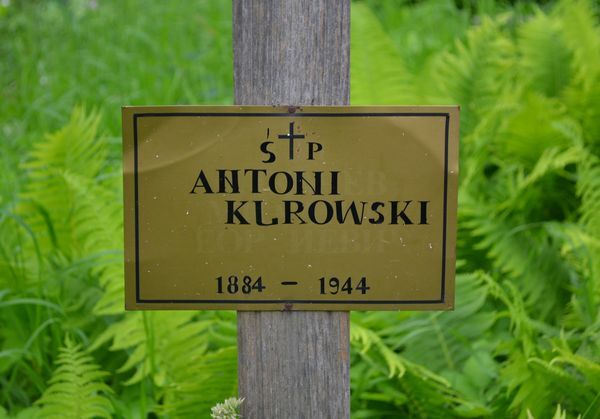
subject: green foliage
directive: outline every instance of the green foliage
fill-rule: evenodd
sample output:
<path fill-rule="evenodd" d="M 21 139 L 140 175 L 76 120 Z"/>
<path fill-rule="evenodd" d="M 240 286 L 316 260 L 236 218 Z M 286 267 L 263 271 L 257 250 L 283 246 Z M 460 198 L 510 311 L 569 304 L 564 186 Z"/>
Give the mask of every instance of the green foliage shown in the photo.
<path fill-rule="evenodd" d="M 411 92 L 410 86 L 413 82 L 411 75 L 406 69 L 403 59 L 396 51 L 391 40 L 386 35 L 376 18 L 367 7 L 361 4 L 356 4 L 351 15 L 352 38 L 351 36 L 353 54 L 351 56 L 353 73 L 351 79 L 351 91 L 354 97 L 361 98 L 354 104 L 369 103 L 381 104 L 412 103 L 414 98 L 406 94 Z"/>
<path fill-rule="evenodd" d="M 39 417 L 44 418 L 71 418 L 75 419 L 99 417 L 110 418 L 113 410 L 110 400 L 105 396 L 112 391 L 102 380 L 108 374 L 100 370 L 99 366 L 93 363 L 93 358 L 85 353 L 80 346 L 75 344 L 68 337 L 65 342 L 65 346 L 61 348 L 56 362 L 57 367 L 49 381 L 49 386 L 44 392 L 42 396 L 36 403 L 42 406 Z"/>
<path fill-rule="evenodd" d="M 354 83 L 363 85 L 352 91 L 352 103 L 407 103 L 456 103 L 461 105 L 461 171 L 459 196 L 458 269 L 456 310 L 452 313 L 353 314 L 353 328 L 360 327 L 356 341 L 359 363 L 353 367 L 353 414 L 357 417 L 515 416 L 524 417 L 572 416 L 593 417 L 600 415 L 595 371 L 600 360 L 599 329 L 598 219 L 600 212 L 600 183 L 597 112 L 600 107 L 599 84 L 600 35 L 596 10 L 586 1 L 564 2 L 543 9 L 533 6 L 525 16 L 519 8 L 475 16 L 477 23 L 464 31 L 457 18 L 454 46 L 446 42 L 443 29 L 437 48 L 409 66 L 405 64 L 407 41 L 396 38 L 397 31 L 406 35 L 411 25 L 404 16 L 417 17 L 427 2 L 401 8 L 402 12 L 383 15 L 384 6 L 373 8 L 382 15 L 380 24 L 369 9 L 359 4 L 353 17 L 353 47 L 360 50 L 376 44 L 368 65 L 359 61 L 364 58 L 356 54 L 351 69 Z M 439 379 L 422 380 L 434 388 L 434 383 L 448 383 L 435 389 L 436 397 L 415 382 L 407 362 L 413 363 Z M 403 94 L 382 87 L 393 67 L 400 73 L 388 78 Z M 430 411 L 411 404 L 425 395 Z M 385 28 L 390 30 L 388 40 L 379 39 Z M 461 16 L 456 8 L 446 15 Z M 439 1 L 440 8 L 455 7 Z M 428 85 L 423 84 L 422 74 L 427 75 Z M 366 87 L 374 73 L 376 81 Z M 579 357 L 575 367 L 572 353 Z"/>
<path fill-rule="evenodd" d="M 19 401 L 26 406 L 33 402 L 28 397 L 42 391 L 43 414 L 57 412 L 63 395 L 55 393 L 69 384 L 63 370 L 75 367 L 70 364 L 57 370 L 58 378 L 48 380 L 52 358 L 62 365 L 70 355 L 73 363 L 81 362 L 84 370 L 90 357 L 79 356 L 79 348 L 67 341 L 66 348 L 56 353 L 59 344 L 54 343 L 66 334 L 77 335 L 100 355 L 97 359 L 116 374 L 110 378 L 110 386 L 127 398 L 115 401 L 115 414 L 125 417 L 152 411 L 177 417 L 197 417 L 198 409 L 207 412 L 213 404 L 236 391 L 236 375 L 235 324 L 231 313 L 206 312 L 144 313 L 123 313 L 122 211 L 121 204 L 120 173 L 105 174 L 112 169 L 108 161 L 107 144 L 97 133 L 99 117 L 77 108 L 66 126 L 36 145 L 23 167 L 28 171 L 28 181 L 16 205 L 6 213 L 0 226 L 6 234 L 1 236 L 3 284 L 1 322 L 19 327 L 3 327 L 3 369 L 10 372 L 3 386 L 5 400 L 10 404 Z M 75 410 L 78 418 L 86 413 Z"/>
<path fill-rule="evenodd" d="M 424 0 L 367 1 L 352 3 L 351 86 L 352 104 L 459 104 L 461 108 L 461 144 L 456 309 L 452 312 L 352 313 L 352 417 L 447 417 L 600 418 L 600 30 L 597 5 L 590 1 L 529 2 Z M 236 393 L 236 335 L 234 312 L 123 312 L 123 265 L 120 108 L 123 104 L 225 103 L 231 102 L 231 6 L 229 2 L 52 1 L 0 4 L 0 145 L 0 382 L 0 417 L 36 418 L 57 413 L 79 417 L 209 417 L 213 405 Z"/>
<path fill-rule="evenodd" d="M 83 110 L 75 109 L 71 120 L 64 128 L 37 144 L 22 166 L 30 179 L 16 200 L 3 210 L 0 220 L 0 286 L 4 290 L 1 303 L 7 308 L 0 313 L 2 328 L 2 349 L 7 356 L 0 358 L 1 367 L 10 372 L 3 386 L 3 397 L 9 406 L 14 402 L 30 405 L 37 393 L 45 390 L 45 383 L 65 333 L 80 337 L 85 344 L 98 327 L 102 327 L 103 321 L 90 313 L 103 294 L 99 283 L 109 277 L 117 280 L 122 277 L 121 211 L 117 198 L 120 194 L 114 179 L 103 176 L 106 160 L 106 143 L 98 141 L 97 130 L 99 119 L 97 115 L 87 116 Z"/>
<path fill-rule="evenodd" d="M 96 349 L 111 340 L 110 351 L 124 351 L 128 353 L 126 361 L 116 371 L 127 375 L 124 386 L 151 384 L 150 390 L 153 394 L 153 399 L 161 401 L 160 405 L 150 406 L 151 410 L 180 417 L 196 417 L 199 411 L 208 412 L 215 402 L 235 393 L 237 387 L 236 376 L 237 355 L 236 346 L 236 330 L 231 313 L 210 312 L 199 314 L 192 312 L 137 312 L 128 314 L 119 321 L 112 324 L 99 336 L 91 348 Z"/>
<path fill-rule="evenodd" d="M 520 26 L 518 32 L 519 36 L 518 45 L 520 52 L 519 73 L 523 75 L 522 81 L 530 88 L 549 97 L 559 96 L 562 91 L 568 84 L 571 78 L 572 51 L 566 47 L 565 42 L 561 34 L 560 21 L 538 11 L 534 17 Z"/>

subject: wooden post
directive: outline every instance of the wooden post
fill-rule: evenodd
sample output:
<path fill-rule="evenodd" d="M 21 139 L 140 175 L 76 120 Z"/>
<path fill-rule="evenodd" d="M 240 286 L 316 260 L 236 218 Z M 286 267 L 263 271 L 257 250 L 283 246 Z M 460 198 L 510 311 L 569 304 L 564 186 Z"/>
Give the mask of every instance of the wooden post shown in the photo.
<path fill-rule="evenodd" d="M 235 102 L 239 105 L 347 105 L 349 101 L 349 56 L 350 0 L 233 0 Z M 243 418 L 346 418 L 350 417 L 349 362 L 349 312 L 292 312 L 238 312 L 238 362 L 239 396 L 245 399 L 242 410 Z"/>

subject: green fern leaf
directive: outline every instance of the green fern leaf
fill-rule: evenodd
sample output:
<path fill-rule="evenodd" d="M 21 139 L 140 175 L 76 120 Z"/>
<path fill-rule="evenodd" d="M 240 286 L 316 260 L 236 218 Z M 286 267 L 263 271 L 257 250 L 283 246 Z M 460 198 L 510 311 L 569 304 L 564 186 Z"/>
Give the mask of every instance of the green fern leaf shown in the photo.
<path fill-rule="evenodd" d="M 164 401 L 158 409 L 161 413 L 177 418 L 197 418 L 200 412 L 208 412 L 215 402 L 237 393 L 237 350 L 234 346 L 218 350 L 196 359 L 192 362 L 183 354 L 179 355 L 180 365 L 176 367 L 177 373 L 173 375 L 171 384 L 164 388 Z"/>
<path fill-rule="evenodd" d="M 412 104 L 416 103 L 414 95 L 413 78 L 406 67 L 388 35 L 384 31 L 376 17 L 366 5 L 353 2 L 351 18 L 351 46 L 353 53 L 351 57 L 351 100 L 353 104 L 387 105 Z"/>
<path fill-rule="evenodd" d="M 99 116 L 95 113 L 87 114 L 82 108 L 75 108 L 68 124 L 36 145 L 24 168 L 28 169 L 29 181 L 21 198 L 22 202 L 18 210 L 32 229 L 39 233 L 36 238 L 43 253 L 54 254 L 62 267 L 84 264 L 89 267 L 89 273 L 105 291 L 96 306 L 96 313 L 115 314 L 121 312 L 123 304 L 123 260 L 121 188 L 118 176 L 111 176 L 106 173 L 106 144 L 98 135 Z"/>
<path fill-rule="evenodd" d="M 590 286 L 597 308 L 600 301 L 600 157 L 590 153 L 586 155 L 580 166 L 579 175 L 577 182 L 577 190 L 578 194 L 581 198 L 581 222 L 590 237 L 596 239 L 588 241 L 590 252 L 590 266 L 591 270 L 589 276 L 591 282 Z"/>
<path fill-rule="evenodd" d="M 377 334 L 354 320 L 351 327 L 351 344 L 360 360 L 368 365 L 359 375 L 352 375 L 353 397 L 361 402 L 354 401 L 353 410 L 360 417 L 398 417 L 402 416 L 439 418 L 479 416 L 489 414 L 489 410 L 479 403 L 470 401 L 454 389 L 446 379 L 420 364 L 410 361 L 391 348 Z M 380 401 L 389 401 L 384 410 L 377 409 Z M 374 391 L 382 395 L 374 398 Z M 395 405 L 395 409 L 390 409 L 390 404 Z"/>
<path fill-rule="evenodd" d="M 443 52 L 437 63 L 436 77 L 433 82 L 438 86 L 440 93 L 450 101 L 461 105 L 461 133 L 467 133 L 472 132 L 483 116 L 497 105 L 499 94 L 506 90 L 515 90 L 512 84 L 515 49 L 509 39 L 502 31 L 502 22 L 484 18 L 481 24 L 470 29 L 466 36 L 466 41 L 457 43 L 455 52 Z"/>
<path fill-rule="evenodd" d="M 175 417 L 189 417 L 198 414 L 198 405 L 194 410 L 194 405 L 201 404 L 206 411 L 218 401 L 230 396 L 235 390 L 235 367 L 237 358 L 235 354 L 236 329 L 230 316 L 224 312 L 161 312 L 127 313 L 123 318 L 109 326 L 97 339 L 91 347 L 94 351 L 108 342 L 112 342 L 109 348 L 113 352 L 126 351 L 128 357 L 117 372 L 130 374 L 124 384 L 130 386 L 145 380 L 150 380 L 157 392 L 156 400 L 162 401 L 152 408 L 162 412 L 167 412 Z"/>
<path fill-rule="evenodd" d="M 85 353 L 80 346 L 75 344 L 67 338 L 64 346 L 60 350 L 60 354 L 56 362 L 57 366 L 52 377 L 49 382 L 50 385 L 36 403 L 42 406 L 40 416 L 44 418 L 71 418 L 75 419 L 99 417 L 110 418 L 113 410 L 111 402 L 107 397 L 112 391 L 101 379 L 108 374 L 100 370 L 99 366 L 93 363 L 93 358 Z"/>
<path fill-rule="evenodd" d="M 584 91 L 588 90 L 597 82 L 600 75 L 600 28 L 598 24 L 597 12 L 594 9 L 590 0 L 562 0 L 558 4 L 553 14 L 557 18 L 563 32 L 565 41 L 574 54 L 575 74 L 578 83 L 582 86 Z"/>
<path fill-rule="evenodd" d="M 550 97 L 558 97 L 571 80 L 572 53 L 562 38 L 560 22 L 538 10 L 533 19 L 520 26 L 518 43 L 520 52 L 520 58 L 519 62 L 520 72 L 519 76 L 524 82 L 529 84 L 538 92 Z"/>
<path fill-rule="evenodd" d="M 519 163 L 527 168 L 531 168 L 548 148 L 564 148 L 573 145 L 572 138 L 561 128 L 568 120 L 565 109 L 556 99 L 550 99 L 535 93 L 529 93 L 520 99 L 520 103 L 504 115 L 504 122 L 495 140 L 495 149 L 500 153 L 499 157 L 505 161 Z"/>

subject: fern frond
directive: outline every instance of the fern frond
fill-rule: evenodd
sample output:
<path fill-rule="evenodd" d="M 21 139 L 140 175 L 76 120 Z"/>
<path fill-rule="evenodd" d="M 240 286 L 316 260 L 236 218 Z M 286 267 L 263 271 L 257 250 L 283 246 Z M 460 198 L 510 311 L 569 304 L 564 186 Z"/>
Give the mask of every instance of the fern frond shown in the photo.
<path fill-rule="evenodd" d="M 505 113 L 502 127 L 494 141 L 495 148 L 499 153 L 502 160 L 521 164 L 527 168 L 531 168 L 548 148 L 566 148 L 574 145 L 569 133 L 562 129 L 564 125 L 569 123 L 566 108 L 555 99 L 545 97 L 540 94 L 531 92 L 524 95 L 511 111 Z"/>
<path fill-rule="evenodd" d="M 488 18 L 484 17 L 481 25 L 473 27 L 468 31 L 464 42 L 458 42 L 454 52 L 444 52 L 437 63 L 437 69 L 435 83 L 440 88 L 440 93 L 450 101 L 461 105 L 461 133 L 467 133 L 472 132 L 482 116 L 496 106 L 499 93 L 508 89 L 515 90 L 512 85 L 513 73 L 512 69 L 515 55 L 515 49 L 507 36 L 503 33 L 501 21 L 493 21 Z"/>
<path fill-rule="evenodd" d="M 98 278 L 98 283 L 105 291 L 93 310 L 98 314 L 117 314 L 122 312 L 124 290 L 123 273 L 124 269 L 122 230 L 123 226 L 121 202 L 113 191 L 94 180 L 65 171 L 61 176 L 73 197 L 77 210 L 71 215 L 72 235 L 72 244 L 80 243 L 76 253 L 84 258 L 93 255 L 95 262 L 90 272 Z"/>
<path fill-rule="evenodd" d="M 518 28 L 519 37 L 518 42 L 520 53 L 519 65 L 520 69 L 520 78 L 538 92 L 550 97 L 557 97 L 569 83 L 571 78 L 572 53 L 567 47 L 562 37 L 560 22 L 538 10 L 533 18 Z"/>
<path fill-rule="evenodd" d="M 405 317 L 402 321 L 375 313 L 363 317 L 361 322 L 375 328 L 384 341 L 395 350 L 401 350 L 404 357 L 424 365 L 443 376 L 450 372 L 460 370 L 476 349 L 469 344 L 477 338 L 481 339 L 480 344 L 484 346 L 486 332 L 492 328 L 497 315 L 495 311 L 485 307 L 487 296 L 487 291 L 479 278 L 480 274 L 470 274 L 466 275 L 458 275 L 456 282 L 457 287 L 456 296 L 457 301 L 456 308 L 453 312 L 443 313 L 414 313 Z M 487 344 L 493 348 L 493 340 Z"/>
<path fill-rule="evenodd" d="M 113 351 L 122 350 L 129 350 L 130 354 L 126 362 L 119 368 L 118 373 L 129 372 L 133 369 L 134 373 L 125 384 L 129 385 L 136 383 L 148 376 L 158 375 L 160 371 L 168 370 L 170 364 L 176 360 L 172 358 L 170 351 L 176 350 L 185 352 L 187 350 L 191 351 L 186 357 L 203 355 L 208 348 L 207 331 L 212 325 L 208 322 L 193 322 L 194 312 L 149 312 L 147 313 L 129 313 L 121 320 L 110 325 L 97 339 L 92 346 L 92 351 L 107 342 L 112 340 L 112 344 L 109 349 Z"/>
<path fill-rule="evenodd" d="M 600 157 L 588 152 L 579 166 L 577 185 L 577 192 L 581 200 L 580 213 L 580 223 L 590 239 L 585 241 L 588 249 L 588 256 L 587 260 L 589 268 L 586 277 L 588 282 L 586 285 L 583 297 L 589 302 L 590 319 L 598 319 L 600 315 L 600 203 Z"/>
<path fill-rule="evenodd" d="M 487 409 L 480 404 L 468 400 L 452 388 L 449 381 L 422 365 L 408 360 L 388 346 L 377 334 L 354 321 L 351 327 L 351 344 L 362 361 L 368 365 L 369 373 L 365 376 L 361 376 L 357 386 L 364 386 L 366 380 L 374 391 L 382 392 L 381 398 L 371 397 L 372 393 L 364 394 L 364 388 L 359 395 L 353 388 L 354 397 L 363 401 L 362 405 L 359 410 L 358 415 L 370 415 L 380 417 L 396 417 L 405 415 L 411 417 L 430 417 L 434 418 L 476 416 L 490 413 Z M 389 400 L 395 402 L 397 409 L 392 411 L 377 411 L 377 400 Z"/>
<path fill-rule="evenodd" d="M 374 332 L 355 323 L 353 323 L 351 328 L 350 341 L 356 345 L 359 349 L 359 352 L 364 355 L 368 353 L 371 348 L 374 347 L 385 362 L 387 369 L 388 378 L 397 377 L 401 377 L 405 374 L 406 370 L 405 362 L 399 355 L 395 353 L 383 343 L 382 339 Z"/>
<path fill-rule="evenodd" d="M 79 200 L 83 195 L 73 188 L 77 178 L 82 182 L 95 183 L 105 162 L 106 151 L 103 141 L 98 140 L 97 130 L 100 119 L 96 114 L 87 115 L 83 109 L 76 107 L 67 125 L 35 146 L 28 161 L 23 165 L 28 173 L 28 183 L 21 197 L 22 203 L 19 212 L 26 216 L 33 229 L 41 233 L 48 231 L 47 225 L 51 225 L 52 235 L 39 233 L 38 238 L 46 250 L 57 248 L 65 255 L 80 255 L 85 252 L 80 251 L 84 238 L 77 230 L 85 226 L 76 223 L 74 217 L 87 217 L 83 221 L 87 221 L 95 214 L 102 214 L 104 207 L 114 205 L 114 201 L 106 201 L 100 196 L 96 203 L 96 211 L 92 214 L 80 211 Z M 35 211 L 35 207 L 41 207 L 45 212 L 45 217 L 40 216 L 39 211 Z"/>
<path fill-rule="evenodd" d="M 573 55 L 574 71 L 574 79 L 565 93 L 565 100 L 572 116 L 580 121 L 584 129 L 584 135 L 587 143 L 596 154 L 600 155 L 600 26 L 598 22 L 598 9 L 593 7 L 593 2 L 589 0 L 578 0 L 572 1 L 562 0 L 557 6 L 553 14 L 560 23 L 563 37 Z"/>
<path fill-rule="evenodd" d="M 575 354 L 571 349 L 564 338 L 563 338 L 559 345 L 555 345 L 554 349 L 559 355 L 551 360 L 550 365 L 569 365 L 577 369 L 586 382 L 586 388 L 590 391 L 592 396 L 595 394 L 600 394 L 600 368 L 598 350 L 600 345 L 597 341 L 593 343 L 594 347 L 590 348 L 591 352 L 590 356 L 586 357 L 579 354 Z M 600 410 L 600 405 L 596 407 Z"/>
<path fill-rule="evenodd" d="M 192 361 L 185 358 L 185 354 L 181 354 L 181 366 L 177 368 L 177 372 L 172 378 L 172 383 L 163 389 L 164 400 L 158 410 L 162 413 L 179 418 L 198 418 L 198 412 L 207 412 L 218 401 L 237 393 L 237 350 L 234 346 L 208 353 L 203 356 Z"/>
<path fill-rule="evenodd" d="M 546 362 L 538 358 L 530 358 L 528 362 L 534 374 L 539 376 L 538 381 L 546 383 L 545 387 L 547 403 L 550 405 L 559 403 L 576 412 L 584 412 L 594 398 L 596 393 L 593 388 L 591 388 L 575 376 L 563 369 L 558 367 L 556 362 Z M 529 407 L 534 412 L 543 412 L 545 409 L 541 405 Z M 565 388 L 569 389 L 568 393 L 563 392 Z"/>
<path fill-rule="evenodd" d="M 97 140 L 97 134 L 100 118 L 98 114 L 93 112 L 88 115 L 84 108 L 78 107 L 73 110 L 69 123 L 55 133 L 47 135 L 46 140 L 36 144 L 32 151 L 30 160 L 22 166 L 29 172 L 30 179 L 36 184 L 36 180 L 43 183 L 47 169 L 65 170 L 90 178 L 95 177 L 103 166 L 106 154 L 106 150 L 102 142 Z"/>
<path fill-rule="evenodd" d="M 540 311 L 536 314 L 541 318 L 560 315 L 560 311 L 567 302 L 565 290 L 569 285 L 571 277 L 574 273 L 573 268 L 564 261 L 561 253 L 562 243 L 559 237 L 552 237 L 548 235 L 552 225 L 545 222 L 540 222 L 527 224 L 511 218 L 510 214 L 498 212 L 494 205 L 478 202 L 469 203 L 463 200 L 462 223 L 465 233 L 471 235 L 473 239 L 472 246 L 477 250 L 483 250 L 490 264 L 490 271 L 503 275 L 508 275 L 526 296 L 527 305 Z M 545 304 L 538 304 L 542 299 Z"/>
<path fill-rule="evenodd" d="M 565 102 L 572 117 L 577 119 L 581 123 L 584 138 L 586 144 L 596 155 L 600 155 L 600 75 L 598 81 L 585 91 L 578 87 L 574 86 L 569 87 L 565 94 Z"/>
<path fill-rule="evenodd" d="M 505 282 L 501 285 L 488 275 L 484 275 L 480 278 L 486 283 L 490 295 L 501 301 L 504 306 L 504 310 L 499 313 L 499 317 L 507 317 L 510 322 L 510 329 L 512 333 L 516 338 L 521 349 L 518 353 L 523 353 L 527 357 L 536 355 L 535 334 L 535 323 L 527 311 L 523 297 L 518 289 L 511 282 Z"/>
<path fill-rule="evenodd" d="M 82 350 L 81 346 L 77 345 L 67 338 L 64 345 L 60 350 L 60 354 L 56 362 L 57 366 L 49 383 L 50 385 L 36 403 L 41 405 L 41 418 L 71 418 L 75 419 L 99 417 L 110 418 L 113 410 L 112 403 L 107 397 L 112 391 L 101 379 L 108 374 L 100 370 L 99 366 L 93 362 L 93 358 Z"/>
<path fill-rule="evenodd" d="M 118 369 L 119 373 L 131 374 L 125 385 L 132 385 L 146 379 L 150 379 L 159 395 L 156 399 L 163 401 L 155 407 L 158 411 L 165 412 L 180 417 L 197 416 L 199 404 L 207 412 L 216 402 L 236 393 L 235 376 L 237 358 L 235 350 L 236 329 L 227 313 L 211 312 L 163 312 L 127 313 L 124 318 L 110 325 L 97 339 L 92 346 L 93 351 L 108 342 L 112 342 L 109 348 L 112 351 L 125 351 L 128 355 L 126 362 Z"/>
<path fill-rule="evenodd" d="M 573 50 L 575 75 L 579 84 L 582 86 L 584 91 L 588 90 L 597 82 L 600 75 L 600 27 L 598 24 L 597 10 L 595 11 L 592 6 L 592 2 L 588 0 L 562 0 L 558 4 L 553 14 L 560 23 L 565 41 L 570 49 Z"/>
<path fill-rule="evenodd" d="M 24 167 L 28 170 L 29 178 L 18 211 L 38 233 L 37 238 L 45 255 L 53 253 L 60 262 L 59 266 L 80 265 L 84 261 L 93 259 L 94 263 L 89 265 L 89 272 L 106 291 L 96 306 L 97 313 L 118 314 L 123 306 L 123 281 L 121 188 L 119 183 L 105 173 L 107 152 L 104 140 L 98 136 L 99 115 L 94 113 L 88 114 L 81 108 L 75 108 L 68 124 L 36 145 Z"/>
<path fill-rule="evenodd" d="M 582 161 L 580 166 L 579 175 L 577 182 L 577 192 L 582 201 L 580 209 L 581 217 L 581 222 L 588 230 L 591 236 L 596 237 L 600 237 L 600 157 L 592 154 L 588 153 Z"/>
<path fill-rule="evenodd" d="M 413 77 L 407 69 L 401 57 L 396 50 L 388 34 L 384 32 L 382 26 L 370 9 L 366 5 L 359 3 L 353 3 L 351 17 L 351 47 L 353 52 L 351 56 L 351 100 L 353 104 L 367 104 L 374 105 L 395 104 L 412 104 L 416 103 L 414 94 Z"/>

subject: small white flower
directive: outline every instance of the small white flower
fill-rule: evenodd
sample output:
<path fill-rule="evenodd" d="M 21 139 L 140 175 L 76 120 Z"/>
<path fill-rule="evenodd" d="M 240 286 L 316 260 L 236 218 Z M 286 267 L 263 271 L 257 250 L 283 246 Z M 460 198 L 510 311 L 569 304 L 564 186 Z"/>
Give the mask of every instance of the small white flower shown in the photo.
<path fill-rule="evenodd" d="M 239 413 L 239 409 L 244 399 L 239 399 L 234 397 L 230 397 L 232 398 L 226 399 L 223 403 L 219 403 L 211 408 L 211 418 L 216 419 L 234 419 L 241 418 L 241 415 Z"/>

